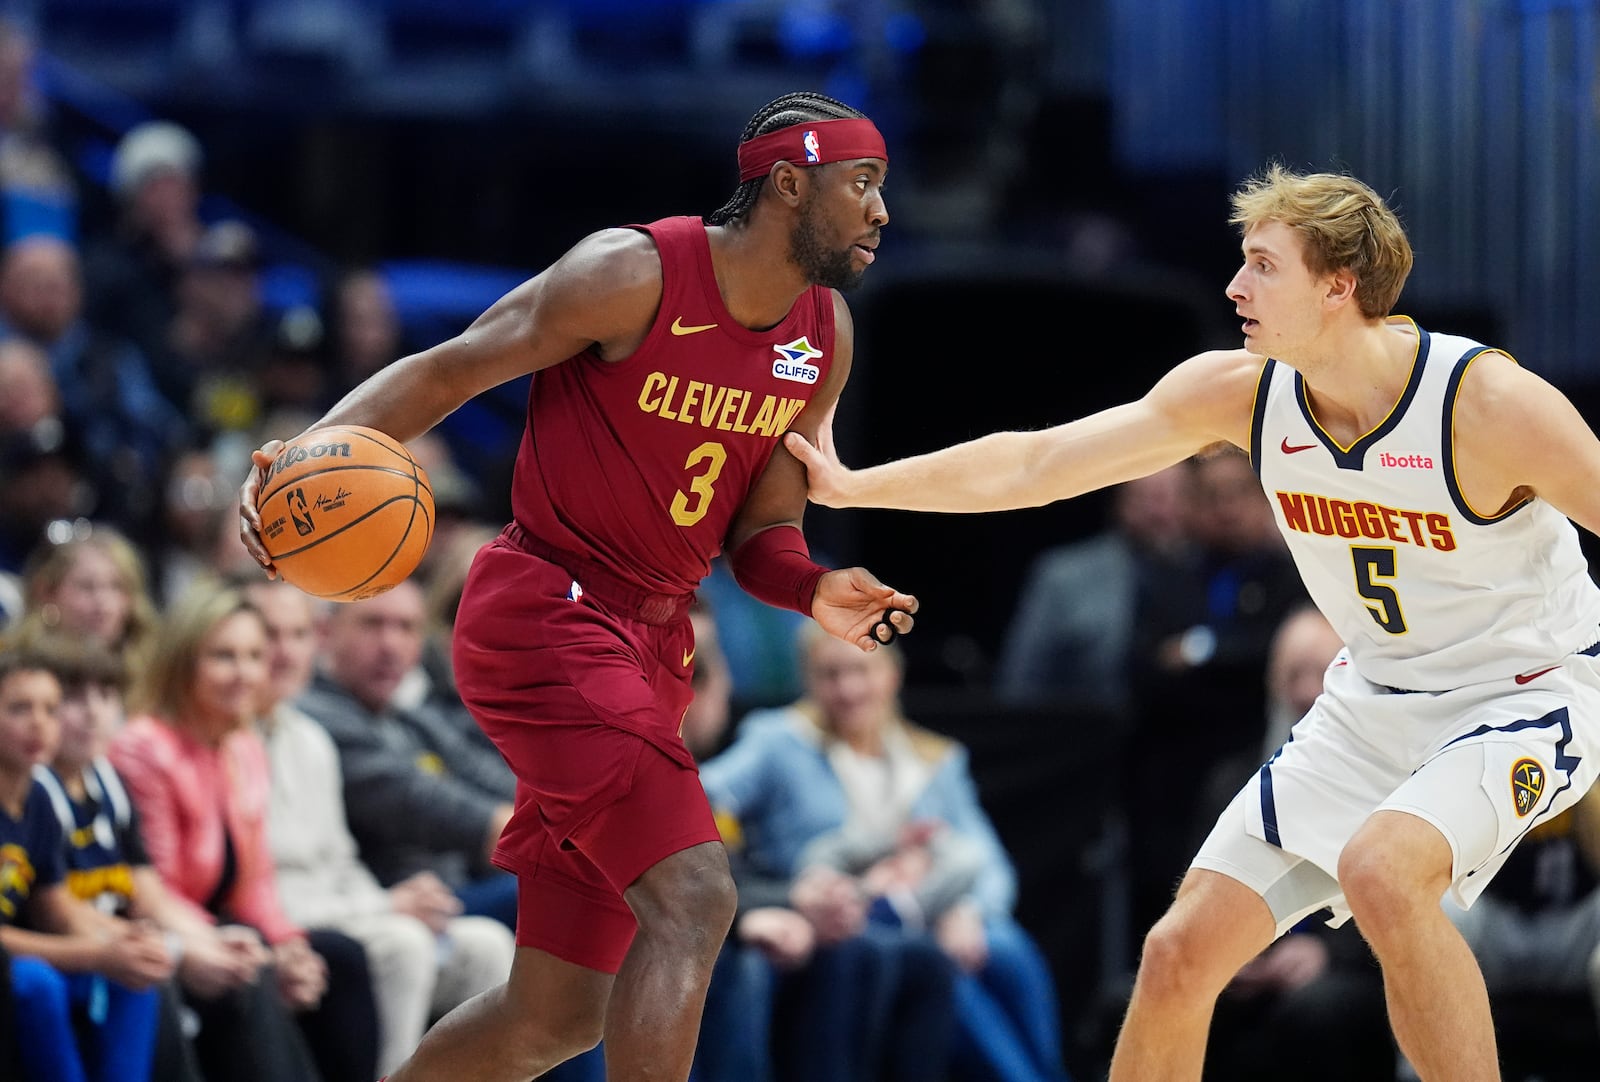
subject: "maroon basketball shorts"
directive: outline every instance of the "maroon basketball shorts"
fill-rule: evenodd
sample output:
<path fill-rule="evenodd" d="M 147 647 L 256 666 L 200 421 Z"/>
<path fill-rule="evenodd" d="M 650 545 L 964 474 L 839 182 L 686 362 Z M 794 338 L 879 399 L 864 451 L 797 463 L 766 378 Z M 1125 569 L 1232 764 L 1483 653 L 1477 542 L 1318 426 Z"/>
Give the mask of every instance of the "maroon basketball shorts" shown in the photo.
<path fill-rule="evenodd" d="M 455 673 L 462 699 L 513 769 L 518 779 L 515 812 L 496 849 L 495 863 L 519 876 L 518 945 L 538 948 L 577 965 L 615 974 L 637 929 L 623 894 L 647 869 L 678 851 L 720 838 L 694 764 L 679 731 L 691 694 L 693 631 L 681 612 L 665 623 L 650 623 L 602 599 L 606 585 L 593 579 L 576 590 L 572 573 L 512 546 L 502 538 L 481 550 L 469 575 L 456 619 L 453 650 Z"/>

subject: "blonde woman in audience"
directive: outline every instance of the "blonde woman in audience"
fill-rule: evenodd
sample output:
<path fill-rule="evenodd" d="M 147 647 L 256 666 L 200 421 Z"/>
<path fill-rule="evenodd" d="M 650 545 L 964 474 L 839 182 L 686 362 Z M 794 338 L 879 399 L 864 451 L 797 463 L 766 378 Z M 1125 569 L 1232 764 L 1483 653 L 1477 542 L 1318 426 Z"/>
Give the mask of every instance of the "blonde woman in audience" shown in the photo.
<path fill-rule="evenodd" d="M 46 541 L 31 554 L 24 573 L 25 613 L 19 631 L 24 636 L 46 631 L 82 636 L 115 650 L 130 673 L 138 673 L 150 659 L 157 630 L 157 613 L 149 591 L 145 565 L 139 551 L 122 533 L 107 525 L 80 520 L 54 524 L 66 537 L 60 541 Z"/>
<path fill-rule="evenodd" d="M 273 777 L 268 836 L 286 912 L 299 923 L 337 928 L 361 942 L 367 951 L 379 1016 L 379 1071 L 387 1072 L 397 1067 L 417 1044 L 430 1022 L 478 993 L 502 983 L 509 974 L 515 947 L 511 930 L 492 918 L 461 915 L 462 905 L 447 885 L 431 872 L 418 872 L 385 890 L 360 859 L 345 817 L 339 756 L 331 737 L 319 724 L 290 704 L 311 680 L 316 648 L 312 599 L 291 585 L 254 578 L 244 591 L 263 616 L 267 627 L 269 677 L 259 725 L 267 747 Z"/>
<path fill-rule="evenodd" d="M 731 746 L 702 765 L 701 778 L 714 809 L 740 825 L 749 861 L 758 871 L 795 877 L 791 901 L 820 930 L 874 923 L 931 936 L 960 972 L 956 985 L 955 1068 L 961 1082 L 1064 1082 L 1055 981 L 1038 946 L 1012 916 L 1017 890 L 1016 871 L 978 796 L 965 746 L 910 722 L 899 707 L 904 664 L 897 648 L 883 644 L 868 653 L 808 625 L 800 635 L 806 695 L 790 707 L 754 711 L 745 717 Z M 858 875 L 834 867 L 838 837 L 846 839 L 850 856 L 874 851 L 875 861 Z"/>
<path fill-rule="evenodd" d="M 59 717 L 61 739 L 47 771 L 35 771 L 53 806 L 64 840 L 65 883 L 72 894 L 100 910 L 158 931 L 172 948 L 176 969 L 173 982 L 200 1025 L 192 1054 L 187 1050 L 175 996 L 163 1002 L 163 1032 L 153 1076 L 159 1082 L 183 1082 L 203 1076 L 209 1082 L 304 1082 L 315 1075 L 311 1054 L 273 984 L 270 954 L 252 929 L 211 922 L 167 889 L 147 855 L 140 822 L 120 775 L 105 756 L 111 740 L 123 724 L 126 674 L 113 652 L 92 640 L 55 633 L 38 636 L 23 645 L 50 663 L 61 686 Z"/>
<path fill-rule="evenodd" d="M 132 717 L 111 743 L 110 757 L 140 814 L 149 858 L 168 888 L 200 920 L 235 923 L 255 929 L 270 951 L 280 995 L 295 1010 L 325 1082 L 371 1082 L 376 1056 L 376 1017 L 364 952 L 356 942 L 330 929 L 303 930 L 282 909 L 267 839 L 269 773 L 265 750 L 253 724 L 266 681 L 266 629 L 260 614 L 241 593 L 208 580 L 198 582 L 167 612 L 154 656 L 137 688 L 134 706 L 145 713 Z"/>

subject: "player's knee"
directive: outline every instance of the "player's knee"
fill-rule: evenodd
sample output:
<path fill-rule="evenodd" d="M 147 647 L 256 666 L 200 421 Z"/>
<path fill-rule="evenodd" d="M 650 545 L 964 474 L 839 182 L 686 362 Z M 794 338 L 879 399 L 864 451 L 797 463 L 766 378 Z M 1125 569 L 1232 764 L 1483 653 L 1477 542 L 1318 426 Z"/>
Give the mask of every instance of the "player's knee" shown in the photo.
<path fill-rule="evenodd" d="M 1178 1002 L 1191 1002 L 1198 996 L 1215 996 L 1232 976 L 1216 960 L 1202 927 L 1179 914 L 1170 912 L 1152 927 L 1144 942 L 1137 979 L 1141 994 L 1148 998 Z"/>
<path fill-rule="evenodd" d="M 1375 934 L 1381 934 L 1385 925 L 1420 907 L 1436 909 L 1449 875 L 1438 876 L 1399 858 L 1390 847 L 1364 840 L 1360 836 L 1347 845 L 1340 858 L 1338 870 L 1339 883 L 1353 914 L 1369 939 Z"/>
<path fill-rule="evenodd" d="M 641 931 L 650 934 L 703 942 L 714 955 L 732 922 L 737 903 L 737 893 L 721 845 L 706 845 L 676 854 L 652 868 L 628 893 L 628 901 L 638 919 Z"/>
<path fill-rule="evenodd" d="M 595 1009 L 582 997 L 566 1000 L 542 998 L 537 1005 L 517 1002 L 514 986 L 503 986 L 488 995 L 504 997 L 502 1017 L 507 1020 L 509 1045 L 541 1071 L 596 1047 L 602 1039 L 604 1027 L 604 1009 Z"/>

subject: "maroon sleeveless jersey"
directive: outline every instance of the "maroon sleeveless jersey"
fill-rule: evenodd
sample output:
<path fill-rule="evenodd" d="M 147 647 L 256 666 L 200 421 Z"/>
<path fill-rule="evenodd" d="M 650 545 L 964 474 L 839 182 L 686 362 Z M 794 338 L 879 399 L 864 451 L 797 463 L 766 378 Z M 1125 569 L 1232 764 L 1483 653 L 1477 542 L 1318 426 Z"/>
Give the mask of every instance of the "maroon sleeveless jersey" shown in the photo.
<path fill-rule="evenodd" d="M 833 359 L 834 324 L 832 291 L 814 286 L 799 298 L 782 323 L 768 331 L 750 331 L 731 318 L 718 290 L 704 225 L 698 217 L 674 217 L 643 226 L 660 251 L 663 283 L 661 306 L 641 346 L 627 359 L 608 364 L 591 349 L 533 375 L 528 416 L 511 486 L 514 521 L 536 538 L 653 593 L 682 594 L 700 585 L 731 524 L 783 435 L 826 377 Z"/>

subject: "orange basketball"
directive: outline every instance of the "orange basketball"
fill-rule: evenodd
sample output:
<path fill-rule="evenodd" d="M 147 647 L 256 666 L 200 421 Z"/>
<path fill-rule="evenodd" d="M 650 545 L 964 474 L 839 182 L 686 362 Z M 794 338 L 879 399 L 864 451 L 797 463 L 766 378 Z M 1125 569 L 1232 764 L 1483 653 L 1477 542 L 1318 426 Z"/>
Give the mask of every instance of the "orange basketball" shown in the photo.
<path fill-rule="evenodd" d="M 258 501 L 263 542 L 281 577 L 310 595 L 337 601 L 356 601 L 385 592 L 414 572 L 431 540 L 435 518 L 434 498 L 426 473 L 403 445 L 377 430 L 358 426 L 331 426 L 307 432 L 288 444 L 265 474 Z"/>

